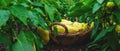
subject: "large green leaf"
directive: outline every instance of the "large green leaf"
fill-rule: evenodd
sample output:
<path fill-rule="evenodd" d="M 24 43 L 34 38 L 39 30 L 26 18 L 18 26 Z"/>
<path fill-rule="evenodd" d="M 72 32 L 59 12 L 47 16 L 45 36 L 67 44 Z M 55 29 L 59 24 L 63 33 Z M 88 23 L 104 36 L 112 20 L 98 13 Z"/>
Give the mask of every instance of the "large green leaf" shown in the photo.
<path fill-rule="evenodd" d="M 28 11 L 24 6 L 19 5 L 16 5 L 12 6 L 9 8 L 11 13 L 13 14 L 11 15 L 14 15 L 16 17 L 26 25 L 27 25 L 27 21 Z"/>
<path fill-rule="evenodd" d="M 19 35 L 15 37 L 17 38 L 17 41 L 14 45 L 13 43 L 12 50 L 13 51 L 35 51 L 34 45 L 33 42 L 34 44 L 34 39 L 33 38 L 29 38 L 29 37 L 25 35 L 29 33 L 24 33 L 22 30 Z M 30 33 L 29 36 L 31 35 Z"/>
<path fill-rule="evenodd" d="M 56 11 L 56 8 L 52 6 L 45 5 L 45 11 L 48 13 L 50 21 L 54 22 L 53 21 L 54 19 L 54 15 Z"/>
<path fill-rule="evenodd" d="M 102 6 L 98 3 L 95 3 L 93 7 L 92 13 L 94 13 L 98 10 L 100 10 L 98 9 Z"/>
<path fill-rule="evenodd" d="M 9 14 L 10 14 L 8 10 L 0 10 L 0 28 L 9 18 Z"/>
<path fill-rule="evenodd" d="M 38 15 L 35 14 L 37 13 L 30 11 L 28 13 L 28 17 L 29 17 L 33 25 L 37 27 L 39 24 L 39 19 Z"/>

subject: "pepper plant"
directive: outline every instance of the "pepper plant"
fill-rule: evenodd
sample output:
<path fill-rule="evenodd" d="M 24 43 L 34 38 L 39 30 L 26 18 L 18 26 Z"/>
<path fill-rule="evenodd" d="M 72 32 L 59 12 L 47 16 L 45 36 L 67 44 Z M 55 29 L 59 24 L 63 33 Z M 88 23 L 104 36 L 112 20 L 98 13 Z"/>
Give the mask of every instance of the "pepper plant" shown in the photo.
<path fill-rule="evenodd" d="M 65 19 L 67 18 L 72 21 L 76 21 L 76 17 L 79 22 L 85 22 L 89 24 L 92 22 L 94 22 L 95 23 L 94 28 L 91 32 L 90 35 L 91 42 L 88 43 L 86 48 L 85 50 L 87 51 L 92 50 L 109 51 L 118 51 L 120 47 L 120 32 L 119 28 L 120 22 L 120 12 L 119 14 L 120 8 L 120 1 L 118 0 L 0 0 L 0 51 L 44 51 L 44 46 L 41 38 L 37 32 L 36 28 L 39 26 L 43 28 L 44 29 L 49 30 L 49 27 L 50 23 L 56 22 L 60 22 L 62 20 L 60 19 Z"/>

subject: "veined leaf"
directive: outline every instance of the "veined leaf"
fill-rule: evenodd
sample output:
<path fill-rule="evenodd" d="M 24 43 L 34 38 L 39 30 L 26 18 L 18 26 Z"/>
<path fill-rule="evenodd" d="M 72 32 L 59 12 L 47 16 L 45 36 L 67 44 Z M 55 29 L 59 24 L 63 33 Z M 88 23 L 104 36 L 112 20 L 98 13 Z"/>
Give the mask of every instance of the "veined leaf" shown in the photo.
<path fill-rule="evenodd" d="M 0 28 L 9 18 L 9 14 L 10 14 L 8 10 L 0 10 Z"/>
<path fill-rule="evenodd" d="M 56 11 L 56 8 L 55 8 L 51 6 L 45 5 L 45 11 L 48 13 L 50 21 L 54 22 L 53 21 L 54 19 L 54 15 Z"/>
<path fill-rule="evenodd" d="M 29 39 L 29 36 L 28 38 L 25 34 L 27 33 L 24 33 L 22 30 L 19 35 L 17 35 L 19 36 L 15 38 L 17 38 L 17 42 L 12 46 L 12 51 L 34 51 L 34 43 L 33 45 L 34 42 L 32 38 L 30 38 L 31 40 L 27 40 Z M 29 35 L 30 35 L 30 34 L 29 33 Z"/>
<path fill-rule="evenodd" d="M 12 6 L 9 8 L 11 13 L 13 14 L 11 15 L 14 15 L 16 17 L 26 25 L 27 25 L 27 21 L 28 11 L 24 6 L 19 5 L 16 5 Z"/>

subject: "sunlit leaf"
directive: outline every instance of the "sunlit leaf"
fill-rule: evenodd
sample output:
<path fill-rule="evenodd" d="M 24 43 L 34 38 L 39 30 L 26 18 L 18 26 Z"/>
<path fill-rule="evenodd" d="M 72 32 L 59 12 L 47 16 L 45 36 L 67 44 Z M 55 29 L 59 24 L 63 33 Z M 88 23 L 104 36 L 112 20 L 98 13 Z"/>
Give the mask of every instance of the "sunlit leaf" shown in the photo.
<path fill-rule="evenodd" d="M 27 25 L 27 21 L 28 11 L 24 6 L 18 5 L 14 5 L 16 6 L 12 6 L 9 8 L 11 13 L 13 14 L 11 15 L 14 15 L 16 17 L 26 25 Z"/>
<path fill-rule="evenodd" d="M 8 10 L 0 10 L 0 28 L 9 18 L 9 14 L 10 14 Z"/>
<path fill-rule="evenodd" d="M 12 50 L 13 51 L 34 51 L 34 47 L 33 44 L 34 46 L 33 41 L 34 43 L 33 39 L 34 38 L 28 39 L 30 38 L 25 35 L 26 33 L 25 34 L 22 30 L 19 35 L 17 35 L 19 36 L 15 38 L 17 38 L 17 41 L 14 45 L 13 43 Z M 30 34 L 29 33 L 29 35 L 30 35 Z"/>
<path fill-rule="evenodd" d="M 93 9 L 92 13 L 94 13 L 98 10 L 100 10 L 98 9 L 102 6 L 98 3 L 95 3 L 93 7 Z"/>

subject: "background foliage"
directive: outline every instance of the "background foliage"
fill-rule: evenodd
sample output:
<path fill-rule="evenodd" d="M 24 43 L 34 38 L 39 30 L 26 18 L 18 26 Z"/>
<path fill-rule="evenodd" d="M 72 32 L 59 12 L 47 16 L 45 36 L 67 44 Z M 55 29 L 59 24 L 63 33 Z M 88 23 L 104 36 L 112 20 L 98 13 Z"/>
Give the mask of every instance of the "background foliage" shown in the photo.
<path fill-rule="evenodd" d="M 89 43 L 86 48 L 86 51 L 92 50 L 107 51 L 118 51 L 120 47 L 120 33 L 117 33 L 115 30 L 116 25 L 120 25 L 120 12 L 119 14 L 120 8 L 120 1 L 118 0 L 0 0 L 0 45 L 2 45 L 4 49 L 0 48 L 0 50 L 9 51 L 43 51 L 44 46 L 36 30 L 37 27 L 40 26 L 45 29 L 49 30 L 49 24 L 53 22 L 60 22 L 61 20 L 62 19 L 67 18 L 72 21 L 73 21 L 77 20 L 75 19 L 77 16 L 78 21 L 81 22 L 85 22 L 90 24 L 91 22 L 95 22 L 95 26 L 91 33 L 90 38 L 91 36 L 92 42 L 89 42 Z M 108 5 L 106 4 L 109 2 L 113 2 L 115 4 Z"/>

